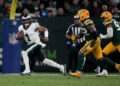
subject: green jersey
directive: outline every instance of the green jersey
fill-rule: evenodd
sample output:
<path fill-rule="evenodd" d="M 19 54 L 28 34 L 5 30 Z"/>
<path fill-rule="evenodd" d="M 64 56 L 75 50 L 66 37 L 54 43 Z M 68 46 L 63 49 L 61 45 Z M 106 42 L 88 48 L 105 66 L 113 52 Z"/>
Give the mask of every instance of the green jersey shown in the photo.
<path fill-rule="evenodd" d="M 113 32 L 112 43 L 116 46 L 120 44 L 120 27 L 118 23 L 115 19 L 110 19 L 112 20 L 109 20 L 105 22 L 104 23 L 105 26 L 109 25 L 107 24 L 112 24 Z"/>
<path fill-rule="evenodd" d="M 95 32 L 96 30 L 94 23 L 92 19 L 87 19 L 82 23 L 81 24 L 81 25 L 84 29 L 85 28 L 89 25 L 90 25 L 94 28 Z M 90 31 L 87 31 L 86 36 L 86 40 L 92 40 L 93 38 L 93 36 L 88 32 Z"/>

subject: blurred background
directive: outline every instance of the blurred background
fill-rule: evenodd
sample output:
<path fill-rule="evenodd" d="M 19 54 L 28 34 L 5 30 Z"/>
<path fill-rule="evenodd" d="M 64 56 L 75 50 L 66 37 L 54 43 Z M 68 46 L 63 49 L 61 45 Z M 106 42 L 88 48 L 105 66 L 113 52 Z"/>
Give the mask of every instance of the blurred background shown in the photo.
<path fill-rule="evenodd" d="M 85 9 L 89 10 L 91 18 L 93 19 L 98 32 L 99 33 L 107 33 L 103 30 L 105 30 L 105 28 L 102 23 L 100 17 L 101 13 L 106 10 L 110 11 L 113 15 L 113 19 L 114 17 L 119 23 L 120 19 L 120 0 L 18 0 L 18 2 L 16 8 L 15 18 L 17 19 L 21 19 L 21 16 L 25 14 L 30 14 L 32 18 L 34 21 L 38 21 L 40 24 L 41 25 L 47 27 L 49 31 L 49 40 L 51 40 L 47 43 L 47 47 L 42 51 L 46 54 L 47 58 L 57 61 L 59 63 L 63 64 L 68 64 L 68 59 L 69 59 L 68 55 L 69 51 L 67 48 L 66 39 L 65 37 L 66 31 L 68 28 L 73 22 L 73 16 L 76 15 L 76 12 L 81 9 Z M 11 1 L 13 0 L 0 0 L 0 65 L 2 65 L 2 50 L 3 52 L 2 44 L 2 40 L 4 40 L 2 36 L 2 30 L 3 20 L 9 18 L 11 7 Z M 88 56 L 87 54 L 87 59 L 86 63 L 84 67 L 84 71 L 89 72 L 93 72 L 96 67 L 96 61 L 93 56 L 94 55 L 89 54 Z M 33 71 L 38 71 L 36 72 L 42 71 L 46 72 L 44 71 L 55 72 L 59 70 L 50 67 L 44 66 L 36 59 L 35 58 L 35 63 L 33 67 Z M 116 51 L 115 53 L 110 55 L 109 57 L 114 61 L 120 63 L 120 54 Z M 102 40 L 102 47 L 104 47 L 110 40 L 111 39 L 107 40 Z M 116 70 L 112 68 L 108 67 L 108 70 L 112 72 L 115 72 Z M 22 71 L 24 69 L 24 65 L 21 60 Z"/>

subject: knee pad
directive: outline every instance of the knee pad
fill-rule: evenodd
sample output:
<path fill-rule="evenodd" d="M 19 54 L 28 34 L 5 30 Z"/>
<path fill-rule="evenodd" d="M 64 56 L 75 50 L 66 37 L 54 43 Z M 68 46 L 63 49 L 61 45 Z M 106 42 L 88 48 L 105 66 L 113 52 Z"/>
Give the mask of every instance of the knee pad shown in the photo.
<path fill-rule="evenodd" d="M 107 56 L 104 52 L 103 55 L 103 57 L 109 56 L 108 55 Z"/>
<path fill-rule="evenodd" d="M 22 53 L 21 51 L 22 57 L 27 55 L 26 51 L 22 51 Z"/>

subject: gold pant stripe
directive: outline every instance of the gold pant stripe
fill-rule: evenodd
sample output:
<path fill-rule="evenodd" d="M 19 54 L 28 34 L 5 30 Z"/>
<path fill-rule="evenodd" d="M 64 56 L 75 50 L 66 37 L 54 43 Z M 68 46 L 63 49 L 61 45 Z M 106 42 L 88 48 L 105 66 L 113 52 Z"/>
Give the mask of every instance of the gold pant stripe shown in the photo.
<path fill-rule="evenodd" d="M 82 51 L 81 49 L 81 53 L 84 53 L 86 51 L 87 47 L 91 46 L 91 41 L 87 46 L 86 45 Z"/>
<path fill-rule="evenodd" d="M 84 55 L 86 55 L 90 53 L 91 52 L 92 52 L 95 58 L 97 59 L 101 59 L 103 56 L 101 47 L 100 43 L 100 39 L 98 37 L 97 39 L 93 47 L 92 46 L 93 50 L 92 51 L 88 51 L 85 49 L 87 49 L 86 46 L 88 46 L 91 42 L 91 40 L 86 43 L 80 50 L 80 52 L 84 50 L 86 50 L 83 54 Z"/>

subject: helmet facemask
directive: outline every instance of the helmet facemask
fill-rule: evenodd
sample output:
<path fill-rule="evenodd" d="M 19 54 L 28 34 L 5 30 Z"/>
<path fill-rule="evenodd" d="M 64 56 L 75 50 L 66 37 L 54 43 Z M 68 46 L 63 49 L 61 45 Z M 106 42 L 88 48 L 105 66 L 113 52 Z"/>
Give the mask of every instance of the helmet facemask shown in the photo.
<path fill-rule="evenodd" d="M 80 18 L 80 21 L 84 21 L 85 19 L 89 18 L 89 11 L 85 9 L 82 9 L 78 11 L 77 14 Z"/>
<path fill-rule="evenodd" d="M 101 17 L 102 21 L 103 22 L 104 22 L 106 18 L 105 17 Z"/>
<path fill-rule="evenodd" d="M 30 26 L 31 22 L 31 17 L 29 15 L 25 15 L 23 16 L 22 17 L 22 22 L 25 29 L 26 29 Z"/>
<path fill-rule="evenodd" d="M 112 19 L 112 14 L 110 12 L 106 11 L 102 13 L 101 16 L 103 22 L 107 21 L 111 19 Z"/>
<path fill-rule="evenodd" d="M 25 28 L 26 29 L 30 26 L 31 22 L 30 19 L 27 19 L 23 20 L 23 25 Z"/>

